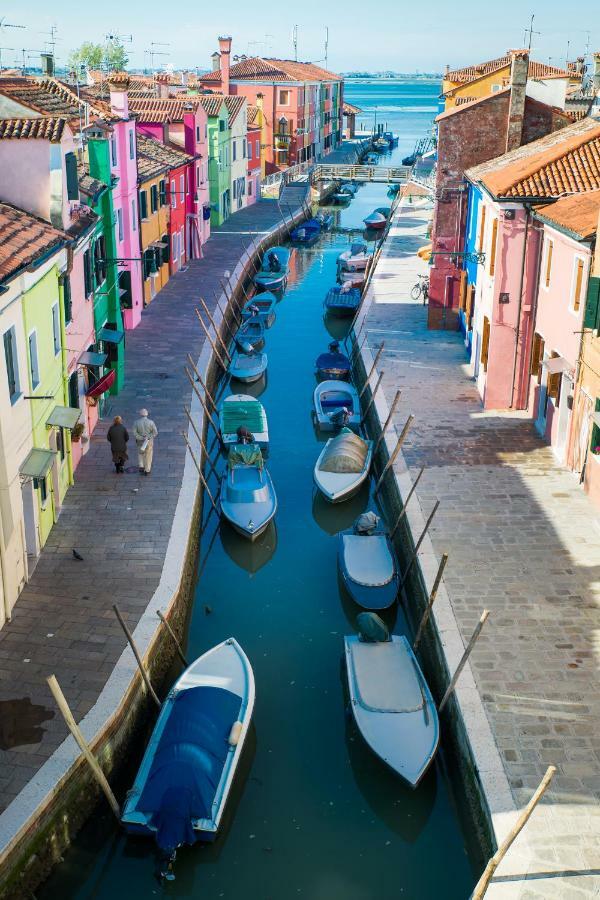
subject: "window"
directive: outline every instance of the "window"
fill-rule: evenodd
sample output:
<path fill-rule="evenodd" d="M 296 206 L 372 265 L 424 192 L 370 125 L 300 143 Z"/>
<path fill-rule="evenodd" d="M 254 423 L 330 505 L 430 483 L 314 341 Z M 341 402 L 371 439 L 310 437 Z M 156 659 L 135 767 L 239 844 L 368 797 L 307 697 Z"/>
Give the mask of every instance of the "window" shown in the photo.
<path fill-rule="evenodd" d="M 64 462 L 66 454 L 65 449 L 64 431 L 62 427 L 58 427 L 56 430 L 56 448 L 59 454 L 61 462 Z"/>
<path fill-rule="evenodd" d="M 475 299 L 476 285 L 471 283 L 468 288 L 467 292 L 465 310 L 465 317 L 467 330 L 471 330 L 473 313 L 475 305 Z"/>
<path fill-rule="evenodd" d="M 200 128 L 197 124 L 196 129 L 196 142 L 200 142 L 201 138 L 200 137 Z"/>
<path fill-rule="evenodd" d="M 53 343 L 55 356 L 59 354 L 61 350 L 61 339 L 60 316 L 58 303 L 55 303 L 52 307 L 51 313 L 52 315 Z"/>
<path fill-rule="evenodd" d="M 63 307 L 64 313 L 65 324 L 67 324 L 71 321 L 72 315 L 72 306 L 71 293 L 70 278 L 68 275 L 64 275 L 61 280 L 62 288 Z"/>
<path fill-rule="evenodd" d="M 158 186 L 155 184 L 150 187 L 150 208 L 152 214 L 156 213 L 158 209 Z"/>
<path fill-rule="evenodd" d="M 132 231 L 136 232 L 137 228 L 137 212 L 136 207 L 135 200 L 132 200 L 131 203 L 132 225 Z"/>
<path fill-rule="evenodd" d="M 481 211 L 481 215 L 479 232 L 478 245 L 478 251 L 481 252 L 483 251 L 484 243 L 485 232 L 486 214 L 486 207 L 482 205 Z"/>
<path fill-rule="evenodd" d="M 69 200 L 79 201 L 79 186 L 77 168 L 77 158 L 74 152 L 70 152 L 65 155 L 66 178 L 67 186 L 67 196 Z"/>
<path fill-rule="evenodd" d="M 174 262 L 176 262 L 178 255 L 178 233 L 174 232 L 172 236 L 172 253 L 171 255 Z"/>
<path fill-rule="evenodd" d="M 538 384 L 541 383 L 542 371 L 542 363 L 544 356 L 544 340 L 541 335 L 536 332 L 533 339 L 530 369 L 530 374 L 537 378 Z"/>
<path fill-rule="evenodd" d="M 256 140 L 256 158 L 259 159 L 260 157 L 260 141 L 258 140 Z"/>
<path fill-rule="evenodd" d="M 162 250 L 162 264 L 168 264 L 170 259 L 170 254 L 169 250 L 170 248 L 170 244 L 168 234 L 163 234 L 161 238 L 161 243 L 165 244 Z"/>
<path fill-rule="evenodd" d="M 290 99 L 290 90 L 279 90 L 279 104 L 285 106 L 289 105 Z"/>
<path fill-rule="evenodd" d="M 84 289 L 86 297 L 89 297 L 93 290 L 92 266 L 90 249 L 89 248 L 85 250 L 83 257 L 84 277 Z"/>
<path fill-rule="evenodd" d="M 235 139 L 233 139 L 232 142 L 232 161 L 236 161 L 237 155 L 237 143 Z"/>
<path fill-rule="evenodd" d="M 135 157 L 135 141 L 134 130 L 130 128 L 129 133 L 129 157 L 132 161 Z"/>
<path fill-rule="evenodd" d="M 484 372 L 487 371 L 489 352 L 490 330 L 490 322 L 488 318 L 484 316 L 483 325 L 482 342 L 480 359 Z"/>
<path fill-rule="evenodd" d="M 237 180 L 234 180 L 233 183 L 233 198 L 234 200 L 237 199 Z"/>
<path fill-rule="evenodd" d="M 20 393 L 20 388 L 17 356 L 16 335 L 15 328 L 11 327 L 3 336 L 5 359 L 10 400 L 12 404 L 17 400 Z"/>
<path fill-rule="evenodd" d="M 159 181 L 159 198 L 160 206 L 164 206 L 167 205 L 167 201 L 166 182 L 164 178 Z"/>
<path fill-rule="evenodd" d="M 247 145 L 247 149 L 248 159 L 251 160 L 252 160 L 253 156 L 252 155 L 252 145 L 250 141 L 249 141 Z"/>
<path fill-rule="evenodd" d="M 489 268 L 489 274 L 493 276 L 495 274 L 496 254 L 498 238 L 498 219 L 494 217 L 492 224 L 492 230 L 490 247 Z"/>
<path fill-rule="evenodd" d="M 180 204 L 185 204 L 185 198 L 187 194 L 187 188 L 186 181 L 184 175 L 180 175 Z"/>
<path fill-rule="evenodd" d="M 171 206 L 174 210 L 177 206 L 176 185 L 176 181 L 172 179 L 170 188 L 171 196 Z"/>
<path fill-rule="evenodd" d="M 552 267 L 553 247 L 553 240 L 549 239 L 546 239 L 545 255 L 544 278 L 544 285 L 546 289 L 550 288 Z"/>
<path fill-rule="evenodd" d="M 180 243 L 179 241 L 180 257 L 183 262 L 185 258 L 185 236 L 184 227 L 182 227 L 180 231 Z"/>
<path fill-rule="evenodd" d="M 252 196 L 252 180 L 249 180 L 248 183 L 248 195 L 249 197 Z"/>
<path fill-rule="evenodd" d="M 547 380 L 547 397 L 553 400 L 556 407 L 558 407 L 560 403 L 560 396 L 562 381 L 562 372 L 559 372 L 553 373 L 548 373 Z M 558 352 L 553 351 L 550 358 L 556 359 L 560 354 L 556 353 Z"/>
<path fill-rule="evenodd" d="M 79 398 L 79 379 L 77 369 L 69 376 L 68 387 L 69 405 L 73 408 L 78 408 L 80 403 Z"/>
<path fill-rule="evenodd" d="M 40 501 L 42 508 L 46 507 L 48 498 L 47 481 L 47 476 L 38 479 L 34 479 L 34 487 L 40 490 Z"/>
<path fill-rule="evenodd" d="M 116 138 L 114 134 L 110 141 L 111 153 L 111 163 L 113 167 L 117 165 L 117 149 Z"/>
<path fill-rule="evenodd" d="M 140 217 L 142 221 L 147 219 L 148 215 L 147 194 L 146 190 L 139 190 L 139 197 Z"/>
<path fill-rule="evenodd" d="M 103 283 L 106 279 L 107 270 L 106 263 L 105 243 L 104 236 L 99 236 L 96 241 L 94 247 L 94 268 L 96 283 L 97 286 Z"/>
<path fill-rule="evenodd" d="M 219 132 L 224 132 L 225 130 L 225 121 L 221 119 L 220 118 L 218 123 L 219 125 Z"/>
<path fill-rule="evenodd" d="M 242 158 L 246 159 L 247 155 L 247 149 L 246 144 L 247 146 L 246 138 L 243 138 L 242 143 Z"/>
<path fill-rule="evenodd" d="M 583 258 L 576 258 L 575 262 L 574 285 L 572 303 L 572 309 L 575 313 L 579 311 L 581 303 L 583 288 L 583 281 L 585 262 Z"/>
<path fill-rule="evenodd" d="M 123 232 L 123 218 L 122 209 L 118 207 L 117 212 L 117 221 L 118 237 L 118 241 L 120 244 L 123 240 L 124 233 Z"/>
<path fill-rule="evenodd" d="M 127 270 L 123 270 L 119 273 L 118 280 L 119 297 L 121 309 L 132 309 L 133 303 L 131 288 L 131 271 Z"/>

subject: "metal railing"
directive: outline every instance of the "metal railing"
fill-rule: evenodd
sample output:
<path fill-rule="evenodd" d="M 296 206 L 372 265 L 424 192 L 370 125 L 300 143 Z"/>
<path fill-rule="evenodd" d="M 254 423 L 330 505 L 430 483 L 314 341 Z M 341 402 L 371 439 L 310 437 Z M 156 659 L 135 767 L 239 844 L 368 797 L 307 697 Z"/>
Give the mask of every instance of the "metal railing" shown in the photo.
<path fill-rule="evenodd" d="M 411 173 L 411 167 L 405 166 L 388 167 L 377 165 L 372 166 L 357 164 L 317 164 L 311 174 L 311 181 L 346 179 L 361 182 L 400 183 L 406 182 L 409 178 Z"/>

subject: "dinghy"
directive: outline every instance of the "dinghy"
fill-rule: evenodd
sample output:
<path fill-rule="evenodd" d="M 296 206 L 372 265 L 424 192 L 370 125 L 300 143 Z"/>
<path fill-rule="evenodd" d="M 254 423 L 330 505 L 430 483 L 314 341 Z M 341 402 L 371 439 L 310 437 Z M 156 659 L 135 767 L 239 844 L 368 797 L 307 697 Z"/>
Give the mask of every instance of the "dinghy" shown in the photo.
<path fill-rule="evenodd" d="M 265 531 L 270 521 L 274 518 L 277 507 L 277 500 L 272 480 L 264 465 L 263 457 L 259 445 L 254 444 L 234 444 L 229 451 L 226 476 L 220 499 L 221 511 L 224 517 L 238 533 L 252 541 Z"/>
<path fill-rule="evenodd" d="M 379 230 L 384 229 L 387 223 L 387 218 L 380 212 L 375 211 L 362 220 L 368 229 Z"/>
<path fill-rule="evenodd" d="M 332 196 L 334 203 L 341 204 L 345 204 L 350 202 L 353 198 L 353 194 L 349 192 L 341 190 L 337 190 L 339 191 L 334 192 Z"/>
<path fill-rule="evenodd" d="M 234 378 L 243 383 L 252 383 L 258 381 L 266 370 L 268 361 L 267 354 L 255 351 L 252 345 L 244 342 L 239 344 L 236 341 L 237 346 L 231 361 L 228 367 L 228 372 L 232 378 Z"/>
<path fill-rule="evenodd" d="M 356 494 L 368 476 L 372 459 L 373 442 L 364 440 L 347 428 L 343 428 L 339 435 L 328 440 L 315 465 L 314 472 L 314 482 L 325 499 L 331 503 L 339 503 L 352 497 Z"/>
<path fill-rule="evenodd" d="M 353 316 L 360 305 L 361 299 L 361 294 L 360 290 L 349 285 L 341 285 L 343 286 L 336 285 L 329 290 L 324 301 L 324 306 L 326 313 L 338 316 Z"/>
<path fill-rule="evenodd" d="M 367 244 L 361 241 L 352 243 L 348 251 L 341 252 L 337 259 L 337 263 L 340 270 L 352 272 L 357 271 L 361 271 L 365 269 L 370 258 L 368 251 Z"/>
<path fill-rule="evenodd" d="M 275 309 L 277 302 L 276 296 L 270 292 L 264 292 L 253 297 L 244 305 L 241 311 L 242 319 L 244 321 L 255 319 L 263 322 L 265 329 L 270 328 L 274 322 L 276 317 Z"/>
<path fill-rule="evenodd" d="M 366 271 L 359 272 L 345 271 L 340 271 L 338 274 L 338 280 L 344 288 L 356 288 L 361 289 L 366 280 Z"/>
<path fill-rule="evenodd" d="M 339 350 L 340 345 L 338 341 L 332 341 L 329 345 L 329 349 L 327 353 L 320 354 L 316 361 L 316 373 L 318 378 L 326 380 L 348 380 L 351 372 L 351 364 L 347 356 L 341 353 Z"/>
<path fill-rule="evenodd" d="M 164 702 L 132 788 L 128 793 L 121 819 L 126 831 L 133 834 L 154 836 L 159 849 L 170 856 L 180 845 L 215 840 L 232 785 L 254 708 L 255 686 L 252 668 L 243 650 L 234 638 L 229 638 L 200 657 L 186 669 L 173 686 Z"/>
<path fill-rule="evenodd" d="M 399 589 L 399 575 L 393 548 L 385 531 L 377 530 L 379 518 L 372 512 L 361 515 L 355 523 L 352 532 L 339 534 L 338 558 L 340 571 L 346 588 L 353 601 L 365 609 L 386 609 L 395 602 Z"/>
<path fill-rule="evenodd" d="M 290 234 L 290 240 L 295 243 L 305 246 L 309 246 L 317 241 L 321 233 L 321 224 L 315 219 L 311 219 L 293 229 Z"/>
<path fill-rule="evenodd" d="M 251 346 L 255 351 L 260 350 L 264 347 L 265 339 L 265 326 L 263 321 L 258 317 L 254 317 L 246 320 L 240 327 L 236 335 L 236 343 L 240 344 L 245 344 Z"/>
<path fill-rule="evenodd" d="M 223 444 L 228 448 L 239 441 L 238 429 L 242 428 L 251 433 L 254 440 L 264 452 L 268 449 L 269 439 L 267 419 L 264 407 L 258 400 L 247 394 L 232 394 L 224 399 L 218 409 L 220 431 Z"/>
<path fill-rule="evenodd" d="M 254 282 L 257 286 L 266 290 L 281 288 L 285 283 L 287 278 L 289 265 L 290 252 L 287 248 L 279 246 L 275 246 L 265 252 L 262 262 L 262 268 L 254 275 Z"/>
<path fill-rule="evenodd" d="M 357 391 L 351 384 L 333 380 L 320 382 L 316 387 L 314 393 L 314 411 L 319 428 L 324 431 L 333 431 L 340 427 L 346 426 L 357 429 L 360 425 L 361 420 L 360 403 Z"/>
<path fill-rule="evenodd" d="M 384 623 L 376 615 L 366 613 L 358 616 L 359 626 L 363 631 L 365 618 L 370 616 L 378 622 L 378 631 L 387 636 L 380 640 L 354 636 L 344 637 L 346 666 L 351 708 L 357 726 L 366 743 L 384 762 L 413 788 L 417 787 L 435 756 L 439 741 L 439 721 L 436 707 L 428 685 L 406 637 L 388 634 Z"/>

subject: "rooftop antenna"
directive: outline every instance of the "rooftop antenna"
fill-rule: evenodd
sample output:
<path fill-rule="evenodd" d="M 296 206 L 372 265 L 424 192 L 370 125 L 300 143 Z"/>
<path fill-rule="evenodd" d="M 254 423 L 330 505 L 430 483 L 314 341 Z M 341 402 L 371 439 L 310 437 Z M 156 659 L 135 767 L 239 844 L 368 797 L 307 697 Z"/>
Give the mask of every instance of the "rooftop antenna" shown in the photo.
<path fill-rule="evenodd" d="M 49 45 L 53 58 L 55 55 L 55 50 L 57 39 L 56 41 L 56 36 L 58 32 L 58 28 L 56 24 L 51 24 L 49 32 L 42 32 L 42 34 L 50 35 L 50 40 L 45 42 Z"/>
<path fill-rule="evenodd" d="M 527 40 L 527 34 L 529 34 L 528 51 L 531 52 L 532 44 L 532 40 L 533 34 L 539 35 L 542 33 L 533 29 L 535 14 L 532 14 L 529 26 L 524 29 L 524 37 L 523 42 L 525 43 Z"/>
<path fill-rule="evenodd" d="M 154 58 L 158 56 L 166 56 L 170 55 L 169 51 L 158 51 L 154 49 L 157 46 L 170 46 L 170 44 L 166 42 L 151 42 L 149 49 L 144 52 L 149 54 L 150 60 L 150 67 L 153 72 L 154 68 Z"/>
<path fill-rule="evenodd" d="M 293 38 L 294 56 L 294 60 L 298 62 L 298 25 L 294 25 L 293 30 Z"/>
<path fill-rule="evenodd" d="M 2 51 L 7 51 L 16 52 L 16 49 L 11 47 L 0 47 L 0 71 L 1 73 L 3 67 L 2 66 L 1 57 Z"/>
<path fill-rule="evenodd" d="M 569 57 L 570 51 L 570 40 L 567 40 L 567 44 L 565 62 L 565 66 L 568 70 Z"/>
<path fill-rule="evenodd" d="M 328 53 L 329 33 L 329 29 L 327 25 L 325 28 L 325 51 L 324 55 L 325 67 L 326 71 L 328 68 Z"/>

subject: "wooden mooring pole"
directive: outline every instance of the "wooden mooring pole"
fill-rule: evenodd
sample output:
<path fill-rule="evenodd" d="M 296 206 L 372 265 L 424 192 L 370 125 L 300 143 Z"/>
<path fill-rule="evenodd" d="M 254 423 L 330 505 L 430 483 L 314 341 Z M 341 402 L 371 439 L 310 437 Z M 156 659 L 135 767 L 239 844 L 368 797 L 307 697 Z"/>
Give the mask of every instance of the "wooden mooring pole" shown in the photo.
<path fill-rule="evenodd" d="M 123 618 L 117 605 L 113 603 L 113 609 L 129 643 L 137 663 L 145 685 L 152 699 L 160 709 L 161 703 L 151 684 L 149 676 L 144 666 L 139 652 L 129 629 Z"/>
<path fill-rule="evenodd" d="M 376 369 L 377 364 L 379 360 L 384 349 L 385 344 L 383 340 L 377 352 L 368 375 L 362 388 L 359 394 L 359 400 L 367 388 L 369 384 L 371 377 Z"/>
<path fill-rule="evenodd" d="M 395 411 L 401 397 L 401 392 L 399 389 L 396 393 L 387 418 L 382 430 L 376 442 L 373 452 L 373 456 L 374 458 L 385 436 L 387 429 L 390 424 Z"/>
<path fill-rule="evenodd" d="M 417 649 L 430 616 L 442 578 L 444 570 L 448 560 L 448 554 L 444 553 L 441 559 L 433 586 L 426 605 L 412 648 L 416 651 Z"/>
<path fill-rule="evenodd" d="M 86 759 L 94 776 L 103 792 L 116 818 L 120 823 L 120 807 L 103 771 L 84 738 L 79 726 L 76 722 L 55 676 L 51 675 L 47 679 L 48 685 L 68 728 Z"/>
<path fill-rule="evenodd" d="M 191 457 L 198 472 L 199 477 L 203 486 L 209 497 L 212 507 L 217 513 L 219 512 L 218 507 L 202 471 L 201 466 L 197 460 L 186 434 L 182 431 L 182 435 L 189 451 Z"/>
<path fill-rule="evenodd" d="M 221 335 L 219 330 L 216 325 L 213 317 L 206 303 L 202 297 L 200 297 L 200 302 L 209 321 L 212 326 L 216 336 L 228 360 L 231 361 L 231 354 L 230 354 L 226 344 Z M 196 314 L 200 319 L 200 314 L 198 309 L 195 309 Z"/>
<path fill-rule="evenodd" d="M 189 370 L 184 365 L 184 370 L 192 387 L 202 406 L 207 418 L 217 435 L 219 434 L 219 426 L 215 424 L 210 411 L 204 399 L 200 393 Z"/>
<path fill-rule="evenodd" d="M 417 486 L 424 471 L 424 467 L 421 467 L 414 481 L 402 506 L 392 530 L 390 533 L 390 540 L 392 540 L 403 518 L 406 514 L 408 504 Z"/>
<path fill-rule="evenodd" d="M 202 436 L 198 430 L 192 418 L 190 409 L 184 405 L 184 410 L 191 426 L 199 441 L 206 460 L 210 466 L 212 471 L 219 480 L 219 476 L 215 466 L 211 459 Z"/>
<path fill-rule="evenodd" d="M 459 677 L 477 640 L 482 629 L 489 615 L 489 610 L 484 609 L 458 665 L 439 706 L 439 713 L 443 710 L 449 698 L 454 690 Z"/>
<path fill-rule="evenodd" d="M 425 524 L 423 531 L 418 540 L 410 559 L 406 570 L 401 580 L 400 589 L 403 588 L 407 580 L 413 565 L 417 558 L 420 547 L 425 537 L 431 523 L 440 504 L 440 500 L 436 500 L 433 508 Z"/>
<path fill-rule="evenodd" d="M 556 766 L 550 765 L 538 787 L 527 805 L 518 818 L 515 824 L 494 855 L 489 861 L 471 896 L 471 900 L 482 900 L 486 892 L 492 877 L 509 849 L 528 821 L 540 801 L 549 787 L 556 772 Z"/>
<path fill-rule="evenodd" d="M 216 403 L 198 369 L 191 355 L 188 352 L 187 357 L 188 361 L 195 375 L 211 405 L 216 412 L 217 407 Z"/>
<path fill-rule="evenodd" d="M 205 333 L 206 337 L 210 344 L 212 350 L 217 360 L 223 369 L 226 372 L 227 366 L 218 351 L 215 343 L 210 336 L 210 332 L 208 328 L 200 315 L 198 310 L 196 310 L 197 317 Z"/>
<path fill-rule="evenodd" d="M 363 423 L 366 421 L 368 414 L 375 400 L 377 392 L 380 386 L 385 373 L 382 370 L 379 375 L 375 386 L 372 392 L 369 402 L 363 415 L 361 421 Z"/>
<path fill-rule="evenodd" d="M 414 419 L 414 415 L 410 414 L 406 422 L 398 439 L 396 446 L 392 452 L 375 486 L 375 493 L 379 490 L 383 482 L 384 477 L 390 468 L 392 467 L 405 439 L 409 429 Z"/>
<path fill-rule="evenodd" d="M 175 645 L 177 653 L 183 665 L 187 668 L 188 664 L 185 655 L 184 655 L 180 644 L 174 632 L 169 623 L 160 610 L 157 610 L 157 615 L 166 628 Z"/>

